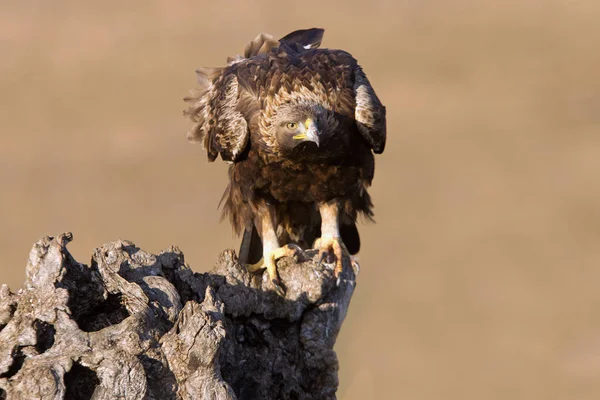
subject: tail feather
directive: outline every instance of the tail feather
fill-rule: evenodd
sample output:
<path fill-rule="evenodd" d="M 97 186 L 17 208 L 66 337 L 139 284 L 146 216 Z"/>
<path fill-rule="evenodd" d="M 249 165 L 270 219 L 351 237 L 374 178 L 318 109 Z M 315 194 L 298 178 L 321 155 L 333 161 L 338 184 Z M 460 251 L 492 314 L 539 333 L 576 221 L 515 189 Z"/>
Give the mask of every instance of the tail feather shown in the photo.
<path fill-rule="evenodd" d="M 239 252 L 239 262 L 242 264 L 254 264 L 260 261 L 263 256 L 263 250 L 261 238 L 258 234 L 256 227 L 253 224 L 251 229 L 246 228 L 244 233 Z"/>
<path fill-rule="evenodd" d="M 358 230 L 355 223 L 350 224 L 341 224 L 340 229 L 340 234 L 342 241 L 352 256 L 358 253 L 360 249 L 360 238 Z"/>

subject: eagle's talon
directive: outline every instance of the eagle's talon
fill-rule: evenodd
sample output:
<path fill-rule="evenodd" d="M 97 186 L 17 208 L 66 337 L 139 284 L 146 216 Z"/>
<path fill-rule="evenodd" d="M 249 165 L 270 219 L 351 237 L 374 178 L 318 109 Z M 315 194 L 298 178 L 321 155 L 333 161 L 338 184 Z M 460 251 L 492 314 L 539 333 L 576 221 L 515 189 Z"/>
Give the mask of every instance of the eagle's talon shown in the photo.
<path fill-rule="evenodd" d="M 326 265 L 326 267 L 328 263 L 324 263 L 326 256 L 327 258 L 327 253 L 323 252 L 319 252 L 319 260 L 317 266 L 319 268 L 321 268 L 322 265 Z"/>
<path fill-rule="evenodd" d="M 326 267 L 324 268 L 326 268 L 330 270 L 335 270 L 336 266 L 336 263 L 335 262 L 331 263 L 326 263 L 328 262 L 322 264 Z"/>
<path fill-rule="evenodd" d="M 269 278 L 274 287 L 276 292 L 281 296 L 285 296 L 285 290 L 279 278 L 276 266 L 276 261 L 283 257 L 292 257 L 303 253 L 300 247 L 292 244 L 289 244 L 282 247 L 269 251 L 264 252 L 264 256 L 258 263 L 246 265 L 247 270 L 252 273 L 262 269 L 266 269 Z"/>
<path fill-rule="evenodd" d="M 296 244 L 291 243 L 293 244 L 288 244 L 283 247 L 288 249 L 287 250 L 287 254 L 286 255 L 290 256 L 294 256 L 296 261 L 299 262 L 306 261 L 308 258 L 304 251 L 301 247 Z"/>
<path fill-rule="evenodd" d="M 350 257 L 351 263 L 352 268 L 353 266 L 354 274 L 357 275 L 361 272 L 360 271 L 361 268 L 359 263 L 355 256 L 352 256 Z"/>
<path fill-rule="evenodd" d="M 339 279 L 341 273 L 343 269 L 343 259 L 344 255 L 351 257 L 348 251 L 343 243 L 340 238 L 335 237 L 333 238 L 318 238 L 315 242 L 315 248 L 319 249 L 319 266 L 323 264 L 323 261 L 333 253 L 335 259 L 334 266 L 334 276 Z"/>
<path fill-rule="evenodd" d="M 334 257 L 331 253 L 325 251 L 323 252 L 320 251 L 319 260 L 318 265 L 317 263 L 318 268 L 324 267 L 327 269 L 332 270 L 334 269 L 336 265 L 336 261 Z"/>
<path fill-rule="evenodd" d="M 285 296 L 286 291 L 281 282 L 278 278 L 274 278 L 276 279 L 272 279 L 271 282 L 274 287 L 275 292 L 280 296 L 283 297 Z"/>

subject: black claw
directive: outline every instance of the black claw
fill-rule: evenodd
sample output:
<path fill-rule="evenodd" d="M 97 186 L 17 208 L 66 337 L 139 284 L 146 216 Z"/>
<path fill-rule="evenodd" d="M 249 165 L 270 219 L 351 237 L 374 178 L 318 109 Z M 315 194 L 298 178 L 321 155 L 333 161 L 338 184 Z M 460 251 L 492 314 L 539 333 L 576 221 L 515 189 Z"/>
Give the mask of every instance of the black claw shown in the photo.
<path fill-rule="evenodd" d="M 321 255 L 317 266 L 320 268 L 321 267 L 323 262 L 328 255 L 329 254 L 325 252 L 324 251 Z"/>
<path fill-rule="evenodd" d="M 272 283 L 276 292 L 279 296 L 284 297 L 286 292 L 284 288 L 279 279 L 272 279 Z"/>
<path fill-rule="evenodd" d="M 357 260 L 353 260 L 352 263 L 352 265 L 354 268 L 355 275 L 358 275 L 360 272 L 360 265 Z"/>
<path fill-rule="evenodd" d="M 291 243 L 293 244 L 287 244 L 288 249 L 294 250 L 295 252 L 299 252 L 299 253 L 303 252 L 301 248 L 297 244 Z"/>
<path fill-rule="evenodd" d="M 336 259 L 335 255 L 331 252 L 323 252 L 319 260 L 318 267 L 321 267 L 324 261 L 328 264 L 333 264 L 336 260 Z"/>
<path fill-rule="evenodd" d="M 332 264 L 336 262 L 337 260 L 337 258 L 333 252 L 328 252 L 327 255 L 327 262 L 328 264 Z"/>
<path fill-rule="evenodd" d="M 294 251 L 294 256 L 296 257 L 297 261 L 306 261 L 308 258 L 302 248 L 296 244 L 289 244 L 288 243 L 287 248 Z"/>

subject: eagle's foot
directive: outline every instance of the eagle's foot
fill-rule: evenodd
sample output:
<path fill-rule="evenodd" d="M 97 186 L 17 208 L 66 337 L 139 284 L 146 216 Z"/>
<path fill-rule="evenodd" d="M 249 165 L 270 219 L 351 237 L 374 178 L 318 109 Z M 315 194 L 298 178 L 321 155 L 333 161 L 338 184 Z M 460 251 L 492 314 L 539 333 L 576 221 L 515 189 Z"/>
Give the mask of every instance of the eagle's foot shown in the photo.
<path fill-rule="evenodd" d="M 339 286 L 343 264 L 343 259 L 344 255 L 351 257 L 345 246 L 339 237 L 333 237 L 331 238 L 319 238 L 315 241 L 314 248 L 319 250 L 319 266 L 333 253 L 335 259 L 334 276 L 337 278 Z"/>
<path fill-rule="evenodd" d="M 356 255 L 351 255 L 350 257 L 351 265 L 355 274 L 357 277 L 360 272 L 360 265 L 358 261 L 358 259 Z"/>
<path fill-rule="evenodd" d="M 275 250 L 265 252 L 262 259 L 256 263 L 247 265 L 247 270 L 252 273 L 262 269 L 266 269 L 270 280 L 274 287 L 277 294 L 281 296 L 285 296 L 285 290 L 279 278 L 276 267 L 276 261 L 283 257 L 291 257 L 302 253 L 302 250 L 297 245 L 289 244 L 282 247 L 274 249 Z"/>

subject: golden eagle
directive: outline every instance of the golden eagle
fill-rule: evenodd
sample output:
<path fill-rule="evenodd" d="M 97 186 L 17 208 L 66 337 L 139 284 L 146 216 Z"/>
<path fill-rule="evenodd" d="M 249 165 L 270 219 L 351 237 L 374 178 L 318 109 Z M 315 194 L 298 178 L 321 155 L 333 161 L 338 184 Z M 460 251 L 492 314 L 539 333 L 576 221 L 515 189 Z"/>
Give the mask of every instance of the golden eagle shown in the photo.
<path fill-rule="evenodd" d="M 244 54 L 229 58 L 227 67 L 198 69 L 197 74 L 200 87 L 184 100 L 191 104 L 184 112 L 195 124 L 188 134 L 189 141 L 202 143 L 211 162 L 219 156 L 230 164 L 229 175 L 230 182 L 223 196 L 224 210 L 237 234 L 244 232 L 239 258 L 252 272 L 265 267 L 278 293 L 284 293 L 276 269 L 276 260 L 312 247 L 320 250 L 321 260 L 333 252 L 336 260 L 335 273 L 338 278 L 342 268 L 342 257 L 358 253 L 360 243 L 356 222 L 358 214 L 372 217 L 372 203 L 367 190 L 374 176 L 374 154 L 383 153 L 386 139 L 385 109 L 356 60 L 346 51 L 319 48 L 325 30 L 313 28 L 295 31 L 278 40 L 267 34 L 260 34 L 246 46 Z"/>

